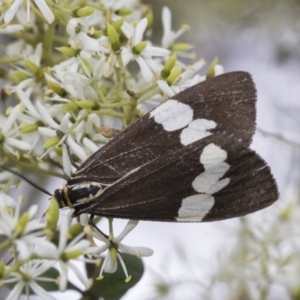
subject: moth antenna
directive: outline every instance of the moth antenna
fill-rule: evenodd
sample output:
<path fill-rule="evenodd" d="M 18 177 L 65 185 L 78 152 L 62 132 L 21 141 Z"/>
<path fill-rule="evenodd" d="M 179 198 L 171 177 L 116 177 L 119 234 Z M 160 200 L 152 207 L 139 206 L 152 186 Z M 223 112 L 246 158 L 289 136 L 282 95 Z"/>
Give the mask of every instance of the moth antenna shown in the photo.
<path fill-rule="evenodd" d="M 12 170 L 9 168 L 2 165 L 0 165 L 0 168 L 9 172 L 17 176 L 25 181 L 37 189 L 46 194 L 50 196 L 52 196 L 53 195 L 46 190 L 39 186 L 31 180 L 17 172 L 13 170 Z"/>

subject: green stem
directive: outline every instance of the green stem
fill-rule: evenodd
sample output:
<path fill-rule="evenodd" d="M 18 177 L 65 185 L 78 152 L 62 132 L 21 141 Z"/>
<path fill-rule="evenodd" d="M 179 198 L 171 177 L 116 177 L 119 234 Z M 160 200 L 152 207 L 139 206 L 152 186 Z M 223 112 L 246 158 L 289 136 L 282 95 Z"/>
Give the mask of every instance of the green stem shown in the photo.
<path fill-rule="evenodd" d="M 123 102 L 125 101 L 117 103 L 112 103 L 100 104 L 100 107 L 103 108 L 121 108 L 125 106 L 131 106 L 131 104 L 127 102 Z"/>
<path fill-rule="evenodd" d="M 84 120 L 86 119 L 89 114 L 89 113 L 90 112 L 86 111 L 81 118 L 78 119 L 73 125 L 69 127 L 68 132 L 70 135 L 76 127 Z"/>
<path fill-rule="evenodd" d="M 54 22 L 51 24 L 50 24 L 44 38 L 43 45 L 45 64 L 51 66 L 53 65 L 53 38 L 55 34 L 55 29 L 56 23 Z"/>
<path fill-rule="evenodd" d="M 20 57 L 3 57 L 1 58 L 0 59 L 0 65 L 2 65 L 6 64 L 13 63 L 20 61 L 24 58 Z"/>
<path fill-rule="evenodd" d="M 115 112 L 114 110 L 106 109 L 101 109 L 97 112 L 101 115 L 107 115 L 112 116 L 118 118 L 122 120 L 124 119 L 124 114 Z"/>
<path fill-rule="evenodd" d="M 129 79 L 127 75 L 126 69 L 123 62 L 121 54 L 117 54 L 116 57 L 119 64 L 120 69 L 121 73 L 121 75 L 124 79 L 124 80 L 127 90 L 131 90 L 131 85 Z"/>
<path fill-rule="evenodd" d="M 138 104 L 140 104 L 146 101 L 156 95 L 160 93 L 160 88 L 158 87 L 152 90 L 152 91 L 145 94 L 138 100 Z"/>
<path fill-rule="evenodd" d="M 14 176 L 9 177 L 11 178 L 9 179 L 1 190 L 2 193 L 6 193 L 9 189 L 13 183 L 14 179 L 15 181 L 16 176 L 12 175 Z"/>

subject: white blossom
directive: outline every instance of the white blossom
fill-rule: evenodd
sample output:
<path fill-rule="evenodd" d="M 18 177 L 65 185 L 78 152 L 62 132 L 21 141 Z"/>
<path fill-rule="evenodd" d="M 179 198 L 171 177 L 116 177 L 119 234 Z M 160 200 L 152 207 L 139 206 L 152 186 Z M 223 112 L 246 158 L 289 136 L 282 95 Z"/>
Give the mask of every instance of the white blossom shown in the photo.
<path fill-rule="evenodd" d="M 45 0 L 34 0 L 34 2 L 37 6 L 49 24 L 51 24 L 54 20 L 54 16 L 52 12 L 48 6 Z M 23 2 L 23 0 L 14 0 L 7 11 L 6 12 L 4 16 L 4 20 L 6 24 L 12 21 L 12 20 Z M 27 10 L 27 21 L 30 22 L 30 0 L 26 0 Z"/>
<path fill-rule="evenodd" d="M 92 247 L 87 248 L 85 252 L 92 255 L 99 255 L 102 253 L 107 251 L 103 264 L 102 264 L 99 277 L 101 278 L 103 271 L 109 273 L 114 273 L 117 268 L 117 257 L 121 264 L 125 274 L 128 279 L 130 278 L 127 271 L 125 262 L 122 257 L 122 253 L 133 255 L 140 257 L 150 256 L 153 254 L 153 250 L 145 247 L 134 247 L 128 246 L 120 242 L 125 238 L 125 236 L 128 234 L 138 225 L 138 221 L 133 220 L 129 220 L 126 226 L 123 230 L 117 237 L 109 236 L 108 238 L 104 236 L 101 232 L 95 229 L 89 225 L 84 228 L 85 232 L 95 238 L 104 243 L 104 245 Z M 118 255 L 115 258 L 115 252 Z"/>
<path fill-rule="evenodd" d="M 20 295 L 25 292 L 28 299 L 30 295 L 30 288 L 40 299 L 47 300 L 53 300 L 57 299 L 50 294 L 39 285 L 39 282 L 49 282 L 54 281 L 54 279 L 50 279 L 42 276 L 45 272 L 53 266 L 55 262 L 51 261 L 44 261 L 37 260 L 33 261 L 29 261 L 20 267 L 20 272 L 16 271 L 12 273 L 6 278 L 3 281 L 3 283 L 16 283 L 10 293 L 5 300 L 12 300 L 19 299 Z"/>

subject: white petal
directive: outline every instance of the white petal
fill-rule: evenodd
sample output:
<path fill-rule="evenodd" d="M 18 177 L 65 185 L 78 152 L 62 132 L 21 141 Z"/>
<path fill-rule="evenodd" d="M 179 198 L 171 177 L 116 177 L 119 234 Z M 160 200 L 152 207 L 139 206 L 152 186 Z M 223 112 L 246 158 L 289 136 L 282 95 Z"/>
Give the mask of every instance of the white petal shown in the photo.
<path fill-rule="evenodd" d="M 68 262 L 68 267 L 73 270 L 73 271 L 76 275 L 82 284 L 87 288 L 89 287 L 88 279 L 84 276 L 82 271 L 78 268 L 77 267 L 75 264 L 69 263 Z"/>
<path fill-rule="evenodd" d="M 123 230 L 114 240 L 114 242 L 118 243 L 123 240 L 123 238 L 127 235 L 138 225 L 139 221 L 137 220 L 129 220 L 127 224 Z"/>
<path fill-rule="evenodd" d="M 135 29 L 134 32 L 132 39 L 132 45 L 134 46 L 141 42 L 143 37 L 143 35 L 147 27 L 148 23 L 148 22 L 147 18 L 143 18 L 138 24 Z"/>
<path fill-rule="evenodd" d="M 83 140 L 83 143 L 91 152 L 92 153 L 96 152 L 99 148 L 98 146 L 89 139 L 85 137 Z"/>
<path fill-rule="evenodd" d="M 17 11 L 21 5 L 23 0 L 15 0 L 6 12 L 4 17 L 4 21 L 6 24 L 10 22 L 14 17 Z"/>
<path fill-rule="evenodd" d="M 25 285 L 25 283 L 24 282 L 20 280 L 14 287 L 11 291 L 7 298 L 5 299 L 8 300 L 14 300 L 19 299 L 20 296 Z"/>
<path fill-rule="evenodd" d="M 67 140 L 68 145 L 69 145 L 71 150 L 79 159 L 83 161 L 86 160 L 86 154 L 84 150 L 78 145 L 70 135 L 68 135 Z"/>
<path fill-rule="evenodd" d="M 31 219 L 37 214 L 38 210 L 38 205 L 33 205 L 29 208 L 28 212 L 30 220 Z"/>
<path fill-rule="evenodd" d="M 42 58 L 43 46 L 43 45 L 44 44 L 40 43 L 36 46 L 34 56 L 31 58 L 33 58 L 33 62 L 37 65 L 39 66 Z"/>
<path fill-rule="evenodd" d="M 145 61 L 141 56 L 140 56 L 136 58 L 136 60 L 140 67 L 142 75 L 146 83 L 150 83 L 153 78 L 153 74 L 151 70 Z"/>
<path fill-rule="evenodd" d="M 63 169 L 65 174 L 70 177 L 72 174 L 72 166 L 70 160 L 69 154 L 66 146 L 64 142 L 62 145 L 62 161 Z"/>
<path fill-rule="evenodd" d="M 156 56 L 168 56 L 170 53 L 170 51 L 166 49 L 159 47 L 157 47 L 147 46 L 142 52 L 143 55 Z"/>
<path fill-rule="evenodd" d="M 70 114 L 68 113 L 66 113 L 61 121 L 60 128 L 60 129 L 62 132 L 66 132 L 68 131 L 69 123 Z"/>
<path fill-rule="evenodd" d="M 5 27 L 1 28 L 0 29 L 0 33 L 3 34 L 9 34 L 14 33 L 20 31 L 24 29 L 24 26 L 22 25 L 17 24 L 15 25 L 9 25 Z"/>
<path fill-rule="evenodd" d="M 22 103 L 28 111 L 30 115 L 37 119 L 38 120 L 42 119 L 41 118 L 39 113 L 36 109 L 34 105 L 33 105 L 31 100 L 30 100 L 28 95 L 22 90 L 18 88 L 16 91 L 19 98 Z"/>
<path fill-rule="evenodd" d="M 22 259 L 26 259 L 29 258 L 32 253 L 32 247 L 25 242 L 26 241 L 20 240 L 16 240 L 15 242 L 19 253 L 22 258 Z"/>
<path fill-rule="evenodd" d="M 49 24 L 51 24 L 54 20 L 54 15 L 51 10 L 46 3 L 45 0 L 34 0 L 35 3 Z"/>
<path fill-rule="evenodd" d="M 38 127 L 38 132 L 43 136 L 48 137 L 52 137 L 56 136 L 56 131 L 50 128 L 44 127 Z"/>
<path fill-rule="evenodd" d="M 56 298 L 52 296 L 45 290 L 35 281 L 30 281 L 29 284 L 30 288 L 34 291 L 35 295 L 40 297 L 40 299 L 47 300 L 55 300 Z"/>
<path fill-rule="evenodd" d="M 61 262 L 60 263 L 60 267 L 61 269 L 60 274 L 59 287 L 59 291 L 63 292 L 64 291 L 66 290 L 68 281 L 67 274 L 68 272 L 67 265 Z"/>
<path fill-rule="evenodd" d="M 122 253 L 126 253 L 131 255 L 135 255 L 139 257 L 147 257 L 153 255 L 153 253 L 154 253 L 152 249 L 145 247 L 133 247 L 125 245 L 121 243 L 120 245 L 119 243 L 119 249 L 121 252 Z"/>
<path fill-rule="evenodd" d="M 9 145 L 17 148 L 24 151 L 28 151 L 31 150 L 32 146 L 32 145 L 29 144 L 20 140 L 13 138 L 6 138 L 5 142 Z"/>
<path fill-rule="evenodd" d="M 107 244 L 102 246 L 96 247 L 88 247 L 85 251 L 86 254 L 97 255 L 95 254 L 100 254 L 104 252 L 109 249 L 110 244 Z"/>
<path fill-rule="evenodd" d="M 112 273 L 116 272 L 117 268 L 117 261 L 116 259 L 112 259 L 110 253 L 108 253 L 106 257 L 107 257 L 107 260 L 105 265 L 104 270 L 106 273 Z"/>
<path fill-rule="evenodd" d="M 166 81 L 162 80 L 158 80 L 157 83 L 157 84 L 163 93 L 170 98 L 172 98 L 175 94 L 171 88 Z"/>
<path fill-rule="evenodd" d="M 60 225 L 59 242 L 58 246 L 59 250 L 59 253 L 61 253 L 64 251 L 67 244 L 67 235 L 69 228 L 69 219 L 67 216 L 63 215 L 61 215 Z"/>
<path fill-rule="evenodd" d="M 48 110 L 39 102 L 41 101 L 37 101 L 37 107 L 40 113 L 40 114 L 43 118 L 44 122 L 45 122 L 53 128 L 53 129 L 58 130 L 60 129 L 60 126 L 54 121 L 52 117 L 48 112 Z"/>
<path fill-rule="evenodd" d="M 5 135 L 9 132 L 11 128 L 15 123 L 20 113 L 20 105 L 16 105 L 12 110 L 10 113 L 10 114 L 6 120 L 5 124 L 2 125 L 1 128 L 3 134 Z"/>
<path fill-rule="evenodd" d="M 100 51 L 100 44 L 96 39 L 89 37 L 86 33 L 82 32 L 79 32 L 76 37 L 80 42 L 80 48 L 83 49 L 91 51 L 96 51 L 96 52 Z"/>

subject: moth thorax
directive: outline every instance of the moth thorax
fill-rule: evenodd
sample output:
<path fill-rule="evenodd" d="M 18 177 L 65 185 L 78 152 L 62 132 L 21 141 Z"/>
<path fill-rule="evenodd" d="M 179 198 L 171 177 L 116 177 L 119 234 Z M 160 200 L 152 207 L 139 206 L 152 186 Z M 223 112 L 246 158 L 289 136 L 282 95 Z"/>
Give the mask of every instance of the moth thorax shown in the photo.
<path fill-rule="evenodd" d="M 97 198 L 102 194 L 103 190 L 103 188 L 101 184 L 97 182 L 83 182 L 81 183 L 80 183 L 69 185 L 68 184 L 64 186 L 63 191 L 64 197 L 67 204 L 67 205 L 71 207 L 89 202 Z"/>

